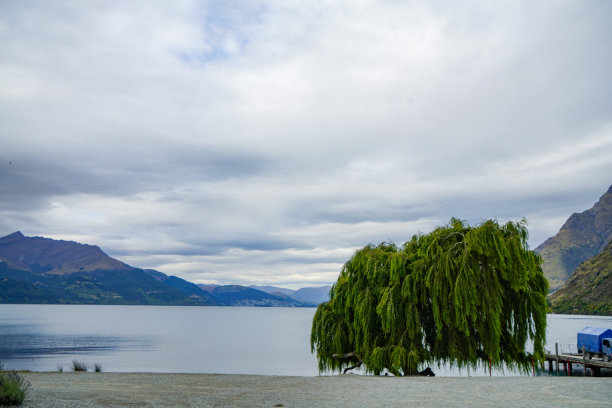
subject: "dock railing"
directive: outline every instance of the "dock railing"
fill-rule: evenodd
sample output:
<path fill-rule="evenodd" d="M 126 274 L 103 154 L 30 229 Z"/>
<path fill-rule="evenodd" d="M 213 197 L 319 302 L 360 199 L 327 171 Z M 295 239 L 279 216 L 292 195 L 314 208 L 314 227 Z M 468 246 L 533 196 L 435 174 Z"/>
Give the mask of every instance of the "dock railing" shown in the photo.
<path fill-rule="evenodd" d="M 553 362 L 555 365 L 555 369 L 556 375 L 559 375 L 560 366 L 566 374 L 571 377 L 574 363 L 582 367 L 583 371 L 583 376 L 587 376 L 589 371 L 591 376 L 600 376 L 603 369 L 612 370 L 612 362 L 606 362 L 599 358 L 587 358 L 584 348 L 580 354 L 578 351 L 576 346 L 568 343 L 565 348 L 563 344 L 555 343 L 555 353 L 547 352 L 546 359 L 548 363 L 548 369 L 551 374 L 553 371 Z"/>

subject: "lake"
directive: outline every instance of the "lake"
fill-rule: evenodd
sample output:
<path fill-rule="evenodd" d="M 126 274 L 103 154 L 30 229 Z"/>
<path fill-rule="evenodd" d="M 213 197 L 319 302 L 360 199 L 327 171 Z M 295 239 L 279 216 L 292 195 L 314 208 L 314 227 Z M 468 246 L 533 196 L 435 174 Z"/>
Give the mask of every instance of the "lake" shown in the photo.
<path fill-rule="evenodd" d="M 0 304 L 0 359 L 7 369 L 42 371 L 72 370 L 72 361 L 76 359 L 92 366 L 96 363 L 101 365 L 103 371 L 126 372 L 220 373 L 310 376 L 318 375 L 316 358 L 310 353 L 309 337 L 314 308 L 191 307 L 151 306 L 51 305 L 18 305 Z M 561 350 L 574 351 L 576 347 L 576 332 L 586 326 L 592 326 L 612 328 L 612 317 L 561 315 L 548 315 L 547 349 L 553 350 L 557 342 Z M 437 375 L 489 375 L 485 369 L 467 373 L 444 367 L 433 367 Z"/>

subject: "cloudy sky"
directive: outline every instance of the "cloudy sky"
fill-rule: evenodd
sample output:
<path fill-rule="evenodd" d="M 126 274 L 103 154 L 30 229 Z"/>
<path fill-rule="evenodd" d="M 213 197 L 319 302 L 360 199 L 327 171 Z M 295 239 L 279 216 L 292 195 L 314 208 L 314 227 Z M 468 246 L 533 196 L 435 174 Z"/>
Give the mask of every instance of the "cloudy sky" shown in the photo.
<path fill-rule="evenodd" d="M 454 216 L 475 224 L 485 219 L 528 220 L 532 248 L 557 232 L 569 214 L 589 209 L 612 183 L 612 2 L 603 0 L 511 1 L 128 1 L 47 1 L 7 0 L 0 3 L 0 236 L 20 230 L 24 233 L 99 245 L 106 253 L 133 266 L 151 268 L 200 283 L 271 284 L 295 288 L 333 283 L 342 265 L 358 247 L 383 241 L 403 242 L 416 233 L 427 232 Z"/>

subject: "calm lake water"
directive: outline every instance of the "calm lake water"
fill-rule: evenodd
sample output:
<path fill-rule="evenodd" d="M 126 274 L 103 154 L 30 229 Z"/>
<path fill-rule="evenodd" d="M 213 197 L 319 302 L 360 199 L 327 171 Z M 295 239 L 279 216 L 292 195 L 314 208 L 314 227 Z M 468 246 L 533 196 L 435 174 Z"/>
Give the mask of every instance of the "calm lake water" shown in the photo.
<path fill-rule="evenodd" d="M 145 306 L 37 305 L 12 305 L 0 304 L 0 359 L 8 369 L 43 371 L 57 371 L 61 366 L 66 371 L 72 371 L 72 360 L 101 364 L 103 371 L 118 372 L 161 372 L 254 374 L 311 376 L 318 375 L 316 358 L 310 353 L 309 337 L 314 308 L 185 307 Z M 549 315 L 547 337 L 549 350 L 553 350 L 556 342 L 566 351 L 576 349 L 576 332 L 586 326 L 594 326 L 612 328 L 612 317 Z M 484 369 L 469 373 L 443 367 L 434 369 L 438 375 L 489 375 Z"/>

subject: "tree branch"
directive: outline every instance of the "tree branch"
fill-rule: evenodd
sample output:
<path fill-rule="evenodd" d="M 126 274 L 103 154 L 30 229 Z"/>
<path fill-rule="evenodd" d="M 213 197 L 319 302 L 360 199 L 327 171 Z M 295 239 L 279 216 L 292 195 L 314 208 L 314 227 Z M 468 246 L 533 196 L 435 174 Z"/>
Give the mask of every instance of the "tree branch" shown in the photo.
<path fill-rule="evenodd" d="M 343 374 L 346 374 L 346 372 L 353 369 L 358 368 L 363 364 L 362 360 L 359 357 L 355 352 L 348 352 L 350 353 L 342 354 L 332 354 L 332 357 L 337 358 L 342 358 L 342 359 L 354 357 L 358 359 L 357 363 L 354 365 L 350 367 L 348 367 L 343 370 Z"/>

